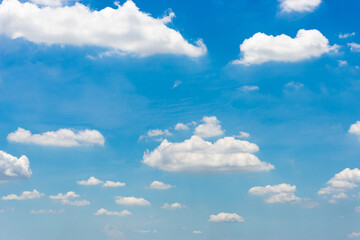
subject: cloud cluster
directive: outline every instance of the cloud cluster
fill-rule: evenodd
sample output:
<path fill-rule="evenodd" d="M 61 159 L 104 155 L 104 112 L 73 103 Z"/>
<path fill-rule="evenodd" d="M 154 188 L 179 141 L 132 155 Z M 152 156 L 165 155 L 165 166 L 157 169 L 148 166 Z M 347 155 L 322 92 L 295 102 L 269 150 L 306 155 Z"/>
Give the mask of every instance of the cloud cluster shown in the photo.
<path fill-rule="evenodd" d="M 211 117 L 205 116 L 202 120 L 203 123 L 198 125 L 195 129 L 195 135 L 196 135 L 203 138 L 207 138 L 212 137 L 219 136 L 224 134 L 224 132 L 221 128 L 220 121 L 215 117 L 217 116 L 209 116 Z"/>
<path fill-rule="evenodd" d="M 43 196 L 44 196 L 44 194 L 39 192 L 35 189 L 32 191 L 25 191 L 20 195 L 12 194 L 5 196 L 2 197 L 2 200 L 26 200 L 39 198 Z"/>
<path fill-rule="evenodd" d="M 101 185 L 102 183 L 102 187 L 123 187 L 127 184 L 117 181 L 118 182 L 111 181 L 107 181 L 104 183 L 105 182 L 101 180 L 96 178 L 93 176 L 92 176 L 88 178 L 90 179 L 77 181 L 78 186 L 79 185 L 90 186 Z"/>
<path fill-rule="evenodd" d="M 161 208 L 171 210 L 177 209 L 186 208 L 186 205 L 176 202 L 171 204 L 166 203 L 161 206 Z"/>
<path fill-rule="evenodd" d="M 248 193 L 255 195 L 265 195 L 269 197 L 265 200 L 265 202 L 270 203 L 279 203 L 296 202 L 301 200 L 301 198 L 300 198 L 295 195 L 296 187 L 297 186 L 293 185 L 282 183 L 284 184 L 274 185 L 268 185 L 264 187 L 257 186 L 250 189 Z"/>
<path fill-rule="evenodd" d="M 115 202 L 120 205 L 137 206 L 147 206 L 151 205 L 150 202 L 149 202 L 143 198 L 129 197 L 127 197 L 117 196 Z"/>
<path fill-rule="evenodd" d="M 103 208 L 102 208 L 100 209 L 96 212 L 95 211 L 94 215 L 103 215 L 114 216 L 118 216 L 122 217 L 125 216 L 129 216 L 133 214 L 127 210 L 124 210 L 120 212 L 114 211 L 109 211 Z"/>
<path fill-rule="evenodd" d="M 240 46 L 240 51 L 243 56 L 240 60 L 233 61 L 233 64 L 240 64 L 247 65 L 260 64 L 271 61 L 282 62 L 296 62 L 305 60 L 316 57 L 319 57 L 326 53 L 337 50 L 338 46 L 330 46 L 328 39 L 317 30 L 308 30 L 300 29 L 297 33 L 296 37 L 292 38 L 284 34 L 276 36 L 268 35 L 258 32 L 250 38 L 245 40 Z"/>
<path fill-rule="evenodd" d="M 199 57 L 207 52 L 206 47 L 200 39 L 193 45 L 186 41 L 179 32 L 166 26 L 167 23 L 171 22 L 175 14 L 171 12 L 166 16 L 160 19 L 151 17 L 150 15 L 139 10 L 135 3 L 130 0 L 126 1 L 123 5 L 116 3 L 117 9 L 107 7 L 99 11 L 93 10 L 83 4 L 77 3 L 73 6 L 59 7 L 39 7 L 35 4 L 27 2 L 23 3 L 16 0 L 4 0 L 0 5 L 0 33 L 5 35 L 13 39 L 18 38 L 24 38 L 34 43 L 59 44 L 79 46 L 90 45 L 111 49 L 125 53 L 135 54 L 141 56 L 146 56 L 156 54 L 167 54 L 186 55 L 192 57 Z"/>
<path fill-rule="evenodd" d="M 162 183 L 164 182 L 157 181 L 153 181 L 150 185 L 150 189 L 162 190 L 166 190 L 172 188 L 176 187 L 175 186 L 168 184 Z"/>
<path fill-rule="evenodd" d="M 244 222 L 244 218 L 235 213 L 226 213 L 222 212 L 216 215 L 211 215 L 209 219 L 209 221 L 214 222 Z"/>
<path fill-rule="evenodd" d="M 351 51 L 356 52 L 360 52 L 360 44 L 356 43 L 348 43 L 347 45 L 349 46 Z"/>
<path fill-rule="evenodd" d="M 321 189 L 318 192 L 319 195 L 331 195 L 331 199 L 330 202 L 332 203 L 336 203 L 336 200 L 339 199 L 343 198 L 347 198 L 347 195 L 344 193 L 347 191 L 357 187 L 358 185 L 355 183 L 360 182 L 360 170 L 357 168 L 351 169 L 347 168 L 338 173 L 327 182 L 328 186 Z"/>
<path fill-rule="evenodd" d="M 70 129 L 60 129 L 56 131 L 51 131 L 40 134 L 33 134 L 28 130 L 19 127 L 15 132 L 11 133 L 7 136 L 7 140 L 11 142 L 33 144 L 48 146 L 71 147 L 77 146 L 92 145 L 98 144 L 99 145 L 104 145 L 105 140 L 102 134 L 96 130 L 90 130 L 88 129 L 80 131 L 74 131 Z"/>
<path fill-rule="evenodd" d="M 3 151 L 0 151 L 0 181 L 4 181 L 16 179 L 26 178 L 30 178 L 32 174 L 30 167 L 30 163 L 27 157 L 24 155 L 19 158 L 17 158 Z"/>
<path fill-rule="evenodd" d="M 77 198 L 81 196 L 72 191 L 70 191 L 65 194 L 60 193 L 56 195 L 50 195 L 49 198 L 53 200 L 60 201 L 63 205 L 80 206 L 85 206 L 90 205 L 90 202 L 86 200 L 72 200 L 73 198 Z"/>
<path fill-rule="evenodd" d="M 339 38 L 341 39 L 345 39 L 356 35 L 356 33 L 354 32 L 351 33 L 339 34 Z"/>
<path fill-rule="evenodd" d="M 313 11 L 321 4 L 322 0 L 278 0 L 280 3 L 280 7 L 282 11 L 283 12 L 287 13 L 296 12 L 311 12 Z"/>
<path fill-rule="evenodd" d="M 259 149 L 256 144 L 245 141 L 238 140 L 233 137 L 226 137 L 219 139 L 214 143 L 203 140 L 200 136 L 192 136 L 191 138 L 179 143 L 172 143 L 165 140 L 155 149 L 151 152 L 145 152 L 143 158 L 143 163 L 149 166 L 172 172 L 247 172 L 268 171 L 274 169 L 274 166 L 268 163 L 260 161 L 253 153 L 257 152 Z"/>

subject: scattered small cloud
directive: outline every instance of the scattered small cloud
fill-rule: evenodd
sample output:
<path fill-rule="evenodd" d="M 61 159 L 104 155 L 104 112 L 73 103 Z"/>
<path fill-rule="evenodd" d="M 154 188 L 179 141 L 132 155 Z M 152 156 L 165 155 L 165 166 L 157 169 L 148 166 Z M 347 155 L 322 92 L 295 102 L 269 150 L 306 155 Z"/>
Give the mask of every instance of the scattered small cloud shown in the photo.
<path fill-rule="evenodd" d="M 152 189 L 161 190 L 165 190 L 176 187 L 174 185 L 166 184 L 162 182 L 158 181 L 154 181 L 151 183 L 149 188 Z"/>
<path fill-rule="evenodd" d="M 178 80 L 176 81 L 175 81 L 172 88 L 174 89 L 175 88 L 181 85 L 182 83 L 182 81 Z"/>
<path fill-rule="evenodd" d="M 300 0 L 302 1 L 296 0 L 278 0 L 280 3 L 280 7 L 282 12 L 286 13 L 299 12 L 312 12 L 321 4 L 322 0 Z"/>
<path fill-rule="evenodd" d="M 126 210 L 120 211 L 122 212 L 113 211 L 109 211 L 103 208 L 99 209 L 96 213 L 95 211 L 94 215 L 100 215 L 117 216 L 123 217 L 125 216 L 129 216 L 133 214 L 130 211 Z"/>
<path fill-rule="evenodd" d="M 117 181 L 118 182 L 111 181 L 107 181 L 101 186 L 104 187 L 123 187 L 127 184 Z"/>
<path fill-rule="evenodd" d="M 304 84 L 303 84 L 299 82 L 290 81 L 292 82 L 288 82 L 286 85 L 285 83 L 285 87 L 290 88 L 297 90 L 298 90 L 304 87 Z"/>
<path fill-rule="evenodd" d="M 55 210 L 49 209 L 51 210 L 45 210 L 41 209 L 39 210 L 31 210 L 30 213 L 33 214 L 61 214 L 65 211 L 63 210 Z"/>
<path fill-rule="evenodd" d="M 354 52 L 360 52 L 360 44 L 356 43 L 348 43 L 347 45 L 349 46 L 351 51 Z"/>
<path fill-rule="evenodd" d="M 87 180 L 85 180 L 77 181 L 77 184 L 80 185 L 90 186 L 103 184 L 103 181 L 100 180 L 92 176 L 93 177 L 91 177 Z"/>
<path fill-rule="evenodd" d="M 163 204 L 161 208 L 171 210 L 177 209 L 186 208 L 186 205 L 178 203 L 179 202 L 174 202 L 176 203 L 169 204 L 167 203 Z"/>
<path fill-rule="evenodd" d="M 20 195 L 19 196 L 14 194 L 12 194 L 5 196 L 2 197 L 2 200 L 26 200 L 40 198 L 46 194 L 44 194 L 39 192 L 35 189 L 32 191 L 25 191 Z"/>
<path fill-rule="evenodd" d="M 284 184 L 274 185 L 268 185 L 264 187 L 259 187 L 259 186 L 251 188 L 249 191 L 250 194 L 255 195 L 265 195 L 269 197 L 265 200 L 265 202 L 270 203 L 280 203 L 297 202 L 301 200 L 301 198 L 300 198 L 295 195 L 296 187 L 297 186 L 293 185 L 282 183 Z"/>
<path fill-rule="evenodd" d="M 260 88 L 258 86 L 254 85 L 246 85 L 241 87 L 240 86 L 240 90 L 244 92 L 249 92 L 258 91 Z"/>
<path fill-rule="evenodd" d="M 339 34 L 339 38 L 341 39 L 345 39 L 356 35 L 356 33 L 354 32 L 350 33 Z"/>
<path fill-rule="evenodd" d="M 149 202 L 143 198 L 129 197 L 127 197 L 117 196 L 115 202 L 120 205 L 137 206 L 147 206 L 151 205 L 150 202 Z"/>
<path fill-rule="evenodd" d="M 235 213 L 226 213 L 222 212 L 216 215 L 211 215 L 209 219 L 210 222 L 244 222 L 244 218 Z"/>

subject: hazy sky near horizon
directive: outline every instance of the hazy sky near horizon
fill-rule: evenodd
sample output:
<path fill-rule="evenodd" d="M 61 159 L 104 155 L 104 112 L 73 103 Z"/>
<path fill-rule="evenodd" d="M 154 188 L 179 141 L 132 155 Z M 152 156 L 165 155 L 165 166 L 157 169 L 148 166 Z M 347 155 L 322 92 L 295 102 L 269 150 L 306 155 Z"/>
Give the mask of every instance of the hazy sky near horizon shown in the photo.
<path fill-rule="evenodd" d="M 16 0 L 1 0 L 0 10 L 0 239 L 23 240 L 170 240 L 323 240 L 360 239 L 360 43 L 359 0 L 310 0 L 240 0 L 180 1 L 170 0 L 98 1 L 32 0 L 28 2 Z"/>

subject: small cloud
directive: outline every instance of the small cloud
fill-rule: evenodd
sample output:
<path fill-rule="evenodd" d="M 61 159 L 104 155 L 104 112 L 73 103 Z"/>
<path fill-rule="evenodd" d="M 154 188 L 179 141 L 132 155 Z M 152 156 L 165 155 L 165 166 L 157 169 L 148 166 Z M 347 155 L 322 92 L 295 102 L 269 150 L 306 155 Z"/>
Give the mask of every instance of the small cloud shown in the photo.
<path fill-rule="evenodd" d="M 250 134 L 246 132 L 241 131 L 238 133 L 240 134 L 234 137 L 241 138 L 249 138 L 250 136 Z"/>
<path fill-rule="evenodd" d="M 76 200 L 72 201 L 67 199 L 65 199 L 60 202 L 64 205 L 79 206 L 85 206 L 90 205 L 90 202 L 86 200 Z"/>
<path fill-rule="evenodd" d="M 123 237 L 124 235 L 119 229 L 115 227 L 110 225 L 106 225 L 103 230 L 106 235 L 110 238 L 118 239 L 119 238 Z"/>
<path fill-rule="evenodd" d="M 344 60 L 338 60 L 338 63 L 339 67 L 345 66 L 348 65 L 348 62 Z"/>
<path fill-rule="evenodd" d="M 350 236 L 347 237 L 352 238 L 360 238 L 360 232 L 354 232 L 348 235 Z"/>
<path fill-rule="evenodd" d="M 174 89 L 175 88 L 182 84 L 182 81 L 178 80 L 176 81 L 175 81 L 172 88 Z"/>
<path fill-rule="evenodd" d="M 81 196 L 72 191 L 70 191 L 65 194 L 60 193 L 56 195 L 50 195 L 49 198 L 55 200 L 63 200 L 73 198 L 77 198 Z"/>
<path fill-rule="evenodd" d="M 265 202 L 270 203 L 278 203 L 297 202 L 301 200 L 302 199 L 295 195 L 296 187 L 297 186 L 293 185 L 282 183 L 284 184 L 274 185 L 268 185 L 264 187 L 259 187 L 259 186 L 251 188 L 249 191 L 250 194 L 255 195 L 266 195 L 270 196 L 265 200 Z"/>
<path fill-rule="evenodd" d="M 282 12 L 286 13 L 299 12 L 312 12 L 321 4 L 322 0 L 300 0 L 302 1 L 296 0 L 278 0 L 280 3 L 280 7 Z"/>
<path fill-rule="evenodd" d="M 356 33 L 354 32 L 351 33 L 339 34 L 339 38 L 341 39 L 345 39 L 356 35 Z"/>
<path fill-rule="evenodd" d="M 292 81 L 290 82 L 286 84 L 285 83 L 285 87 L 290 88 L 297 90 L 303 88 L 304 86 L 305 85 L 299 82 L 296 82 Z"/>
<path fill-rule="evenodd" d="M 210 222 L 244 222 L 244 218 L 235 213 L 226 213 L 222 212 L 216 215 L 211 215 L 209 219 Z"/>
<path fill-rule="evenodd" d="M 188 130 L 189 128 L 189 126 L 183 123 L 177 123 L 175 126 L 175 130 Z"/>
<path fill-rule="evenodd" d="M 125 216 L 129 216 L 133 214 L 130 211 L 126 210 L 120 211 L 122 212 L 113 211 L 109 211 L 103 208 L 99 209 L 96 213 L 95 211 L 94 215 L 100 215 L 117 216 L 123 217 Z"/>
<path fill-rule="evenodd" d="M 147 206 L 151 205 L 150 202 L 149 202 L 143 198 L 129 197 L 125 197 L 117 196 L 115 202 L 120 205 L 137 206 Z"/>
<path fill-rule="evenodd" d="M 87 180 L 85 180 L 77 181 L 77 184 L 80 185 L 90 186 L 91 185 L 99 185 L 103 183 L 104 182 L 100 180 L 95 178 L 96 177 L 91 176 L 93 177 L 91 177 Z"/>
<path fill-rule="evenodd" d="M 150 185 L 150 189 L 165 190 L 172 188 L 176 187 L 175 186 L 168 184 L 162 183 L 164 182 L 157 181 L 153 181 Z"/>
<path fill-rule="evenodd" d="M 2 199 L 3 200 L 26 200 L 39 198 L 45 195 L 45 194 L 39 192 L 35 189 L 32 191 L 25 191 L 20 195 L 11 194 L 7 196 L 3 196 Z"/>
<path fill-rule="evenodd" d="M 171 210 L 177 209 L 186 208 L 186 205 L 185 205 L 175 202 L 176 203 L 168 204 L 169 203 L 162 204 L 164 205 L 160 208 Z"/>
<path fill-rule="evenodd" d="M 107 181 L 101 186 L 104 187 L 123 187 L 127 184 L 118 181 L 116 182 L 111 181 Z"/>
<path fill-rule="evenodd" d="M 239 89 L 244 92 L 248 92 L 257 91 L 260 89 L 258 86 L 250 85 L 246 85 L 239 88 Z"/>
<path fill-rule="evenodd" d="M 192 231 L 193 234 L 202 234 L 202 231 L 196 230 Z"/>
<path fill-rule="evenodd" d="M 63 210 L 55 210 L 49 209 L 51 210 L 46 210 L 40 209 L 42 210 L 31 210 L 30 213 L 33 214 L 61 214 L 65 211 Z"/>
<path fill-rule="evenodd" d="M 348 43 L 347 45 L 349 46 L 351 51 L 354 52 L 360 52 L 360 44 L 356 43 Z"/>

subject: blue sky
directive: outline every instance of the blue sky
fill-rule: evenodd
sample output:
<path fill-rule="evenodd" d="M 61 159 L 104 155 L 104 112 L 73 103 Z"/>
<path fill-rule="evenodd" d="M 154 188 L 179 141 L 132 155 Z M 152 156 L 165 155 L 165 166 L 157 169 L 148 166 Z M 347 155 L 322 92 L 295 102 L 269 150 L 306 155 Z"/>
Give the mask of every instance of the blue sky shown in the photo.
<path fill-rule="evenodd" d="M 332 0 L 194 1 L 155 0 L 135 2 L 39 0 L 20 2 L 16 0 L 2 0 L 0 7 L 0 239 L 33 240 L 63 239 L 190 240 L 297 240 L 312 239 L 321 240 L 360 239 L 360 172 L 359 167 L 360 145 L 360 78 L 359 2 L 355 0 L 336 1 Z"/>

